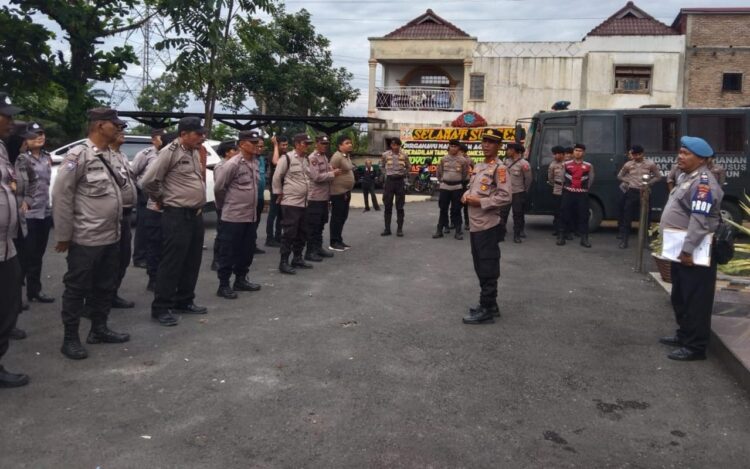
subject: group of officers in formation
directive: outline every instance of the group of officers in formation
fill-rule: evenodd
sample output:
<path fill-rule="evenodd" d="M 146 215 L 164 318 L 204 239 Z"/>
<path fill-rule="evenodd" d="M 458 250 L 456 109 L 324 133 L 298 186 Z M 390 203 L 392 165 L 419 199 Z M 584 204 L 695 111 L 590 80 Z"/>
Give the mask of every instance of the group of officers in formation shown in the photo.
<path fill-rule="evenodd" d="M 86 344 L 128 342 L 130 335 L 111 330 L 107 324 L 110 308 L 131 308 L 135 305 L 117 294 L 130 262 L 147 269 L 148 289 L 154 292 L 150 315 L 160 326 L 176 326 L 180 314 L 206 314 L 208 309 L 193 302 L 204 248 L 203 209 L 206 203 L 206 130 L 197 116 L 180 119 L 176 132 L 152 131 L 152 145 L 137 154 L 131 164 L 121 149 L 126 125 L 110 107 L 89 110 L 87 139 L 69 149 L 58 170 L 50 202 L 51 158 L 44 150 L 44 130 L 37 122 L 26 125 L 21 153 L 12 164 L 4 143 L 13 129 L 13 116 L 19 112 L 6 93 L 0 94 L 0 274 L 2 314 L 0 318 L 0 358 L 7 352 L 9 339 L 26 337 L 15 325 L 19 312 L 29 306 L 21 300 L 24 281 L 29 302 L 54 302 L 41 289 L 42 258 L 54 223 L 55 251 L 67 253 L 67 270 L 63 278 L 62 315 L 64 330 L 61 353 L 74 360 L 89 356 L 78 335 L 82 316 L 92 321 Z M 312 139 L 306 134 L 296 134 L 290 143 L 285 137 L 272 137 L 273 157 L 263 157 L 263 135 L 250 129 L 218 147 L 222 160 L 213 168 L 217 223 L 212 269 L 218 271 L 218 296 L 232 301 L 238 294 L 262 289 L 247 278 L 255 254 L 265 252 L 257 247 L 257 233 L 263 208 L 266 179 L 270 181 L 271 202 L 266 223 L 266 246 L 280 248 L 279 272 L 292 275 L 351 247 L 342 238 L 356 176 L 351 158 L 352 139 L 344 135 L 336 141 L 337 150 L 329 160 L 330 141 L 326 135 Z M 533 175 L 522 144 L 503 142 L 502 133 L 489 128 L 482 136 L 483 161 L 475 164 L 462 141 L 452 140 L 437 167 L 440 214 L 434 239 L 453 229 L 455 239 L 463 239 L 463 228 L 469 231 L 472 258 L 480 286 L 479 303 L 462 319 L 465 324 L 491 324 L 500 313 L 497 301 L 501 243 L 505 239 L 509 213 L 513 211 L 513 242 L 522 243 L 524 237 L 524 210 Z M 586 147 L 579 143 L 571 148 L 555 147 L 546 179 L 556 200 L 554 231 L 559 246 L 577 234 L 581 245 L 588 248 L 589 190 L 594 182 L 594 165 L 584 160 Z M 661 223 L 697 232 L 688 237 L 694 248 L 698 236 L 712 231 L 721 197 L 721 168 L 710 163 L 710 147 L 683 136 L 683 148 L 697 158 L 688 165 L 679 160 L 669 177 L 673 196 L 695 197 L 696 191 L 710 202 L 685 213 L 685 203 L 667 204 Z M 676 335 L 661 342 L 681 346 L 674 359 L 705 358 L 707 287 L 695 284 L 693 270 L 672 267 L 676 281 L 671 294 L 679 327 Z M 636 144 L 619 174 L 622 196 L 618 235 L 624 248 L 642 189 L 661 180 L 660 171 Z M 396 208 L 396 236 L 404 236 L 405 183 L 411 163 L 395 137 L 379 163 L 384 177 L 384 236 L 390 236 L 394 201 Z M 379 174 L 368 159 L 361 178 L 367 212 L 371 197 L 374 210 L 380 210 L 373 190 Z M 30 380 L 25 374 L 8 372 L 0 366 L 0 387 L 23 386 Z M 133 253 L 129 219 L 137 209 L 138 223 Z M 715 277 L 715 265 L 699 277 L 704 284 Z M 330 243 L 324 248 L 323 231 L 330 218 Z M 701 215 L 700 231 L 689 223 Z M 685 266 L 691 268 L 689 250 L 685 250 Z M 499 151 L 506 144 L 505 158 L 500 160 Z"/>

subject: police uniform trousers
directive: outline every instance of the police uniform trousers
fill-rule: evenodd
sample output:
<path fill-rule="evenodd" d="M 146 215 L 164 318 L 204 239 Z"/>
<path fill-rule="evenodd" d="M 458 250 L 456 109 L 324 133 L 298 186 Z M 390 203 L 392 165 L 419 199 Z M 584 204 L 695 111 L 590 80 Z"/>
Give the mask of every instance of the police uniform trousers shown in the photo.
<path fill-rule="evenodd" d="M 65 288 L 62 297 L 62 320 L 64 325 L 77 327 L 85 307 L 87 316 L 91 318 L 92 322 L 106 322 L 117 287 L 120 260 L 119 256 L 120 248 L 119 241 L 112 244 L 97 246 L 86 246 L 70 243 L 67 258 L 68 269 L 63 278 Z"/>
<path fill-rule="evenodd" d="M 147 229 L 143 227 L 143 222 L 146 217 L 147 205 L 148 198 L 141 189 L 137 189 L 136 222 L 136 228 L 133 243 L 133 252 L 132 259 L 134 263 L 141 262 L 146 262 L 147 238 Z"/>
<path fill-rule="evenodd" d="M 213 252 L 213 260 L 218 262 L 220 254 L 220 245 L 219 234 L 221 230 L 221 223 L 222 225 L 221 215 L 222 211 L 217 208 L 216 211 L 216 234 L 214 239 Z"/>
<path fill-rule="evenodd" d="M 323 237 L 323 233 L 325 225 L 328 221 L 329 211 L 329 201 L 308 201 L 308 205 L 306 210 L 307 238 L 307 243 L 308 249 L 312 248 L 317 249 L 322 247 Z"/>
<path fill-rule="evenodd" d="M 460 188 L 455 190 L 444 189 L 440 189 L 438 201 L 439 209 L 439 220 L 438 224 L 441 228 L 448 227 L 449 223 L 459 229 L 462 223 L 461 214 L 462 207 L 461 200 L 464 191 Z"/>
<path fill-rule="evenodd" d="M 40 219 L 26 218 L 27 230 L 27 236 L 23 239 L 24 259 L 24 271 L 26 282 L 26 291 L 27 297 L 33 297 L 39 294 L 42 290 L 41 279 L 41 275 L 43 263 L 43 257 L 47 248 L 49 237 L 50 229 L 52 225 L 52 217 L 47 217 Z"/>
<path fill-rule="evenodd" d="M 17 255 L 7 260 L 0 262 L 0 305 L 0 361 L 8 350 L 11 331 L 15 328 L 18 315 L 20 314 L 22 306 L 22 271 L 19 259 Z"/>
<path fill-rule="evenodd" d="M 217 273 L 221 286 L 229 286 L 231 276 L 233 272 L 237 279 L 244 279 L 248 274 L 250 265 L 252 264 L 256 247 L 257 229 L 258 222 L 241 223 L 222 221 L 217 238 L 219 245 L 218 269 Z"/>
<path fill-rule="evenodd" d="M 621 215 L 619 221 L 619 233 L 627 237 L 631 229 L 633 219 L 639 219 L 640 203 L 640 190 L 636 189 L 628 189 L 622 196 L 620 207 L 621 207 Z"/>
<path fill-rule="evenodd" d="M 464 203 L 462 203 L 463 211 L 463 218 L 464 226 L 468 231 L 469 227 L 469 224 L 468 205 Z M 463 187 L 462 188 L 464 193 L 465 193 L 468 187 L 469 181 L 465 181 L 462 183 Z"/>
<path fill-rule="evenodd" d="M 351 199 L 351 192 L 347 191 L 345 194 L 330 195 L 331 207 L 330 236 L 330 243 L 343 243 L 343 228 L 348 218 Z"/>
<path fill-rule="evenodd" d="M 392 217 L 393 206 L 395 197 L 395 201 L 397 216 L 397 225 L 402 228 L 404 221 L 404 211 L 405 197 L 404 176 L 387 176 L 385 180 L 383 196 L 384 213 L 385 227 L 390 228 Z"/>
<path fill-rule="evenodd" d="M 671 262 L 671 274 L 672 282 L 671 301 L 678 327 L 676 333 L 681 345 L 695 352 L 705 352 L 709 341 L 711 329 L 711 317 L 713 308 L 717 269 L 716 261 L 712 261 L 711 267 L 699 266 L 686 266 L 676 262 Z"/>
<path fill-rule="evenodd" d="M 500 256 L 501 256 L 499 244 L 502 226 L 498 225 L 486 230 L 475 232 L 470 232 L 470 243 L 475 272 L 479 280 L 480 288 L 480 305 L 486 307 L 494 307 L 496 304 L 498 289 L 498 279 L 500 275 Z"/>
<path fill-rule="evenodd" d="M 361 185 L 363 193 L 365 209 L 369 211 L 370 200 L 371 198 L 373 207 L 375 210 L 379 210 L 379 206 L 375 190 L 375 182 L 362 182 Z"/>
<path fill-rule="evenodd" d="M 268 211 L 266 225 L 266 238 L 269 239 L 281 240 L 281 223 L 282 219 L 281 214 L 281 207 L 277 202 L 277 195 L 271 192 L 269 209 Z"/>
<path fill-rule="evenodd" d="M 513 213 L 513 229 L 514 235 L 518 236 L 524 231 L 525 225 L 525 213 L 526 191 L 514 193 L 512 195 L 512 200 L 511 204 L 505 205 L 500 209 L 500 214 L 502 221 L 501 238 L 504 238 L 507 230 L 507 224 L 511 209 Z"/>
<path fill-rule="evenodd" d="M 131 244 L 132 240 L 132 236 L 130 220 L 132 212 L 132 208 L 124 208 L 121 223 L 121 230 L 119 246 L 119 264 L 116 293 L 119 289 L 124 278 L 131 259 L 132 251 Z"/>
<path fill-rule="evenodd" d="M 557 195 L 553 194 L 553 228 L 555 233 L 564 232 L 565 230 L 564 226 L 563 226 L 561 213 L 562 195 Z"/>
<path fill-rule="evenodd" d="M 280 250 L 280 254 L 284 259 L 292 252 L 296 258 L 301 256 L 307 239 L 307 233 L 306 208 L 304 207 L 281 205 L 282 221 L 282 238 Z"/>
<path fill-rule="evenodd" d="M 261 224 L 262 215 L 265 204 L 264 195 L 265 189 L 259 189 L 258 202 L 256 208 L 256 215 L 257 219 L 254 225 L 255 234 L 257 240 L 257 233 L 258 229 Z"/>
<path fill-rule="evenodd" d="M 162 216 L 162 254 L 158 269 L 155 290 L 155 296 L 152 306 L 152 313 L 164 312 L 169 309 L 183 307 L 192 303 L 195 296 L 195 290 L 202 259 L 202 249 L 204 238 L 204 230 L 202 214 L 200 209 L 165 207 Z"/>
<path fill-rule="evenodd" d="M 570 230 L 574 230 L 580 235 L 588 235 L 589 209 L 589 196 L 587 192 L 578 192 L 564 191 L 562 196 L 561 207 L 561 211 L 566 232 Z"/>
<path fill-rule="evenodd" d="M 144 231 L 146 239 L 146 253 L 147 275 L 151 281 L 155 281 L 161 258 L 163 240 L 162 235 L 162 227 L 161 223 L 162 213 L 151 209 L 146 209 L 144 215 L 141 229 Z"/>

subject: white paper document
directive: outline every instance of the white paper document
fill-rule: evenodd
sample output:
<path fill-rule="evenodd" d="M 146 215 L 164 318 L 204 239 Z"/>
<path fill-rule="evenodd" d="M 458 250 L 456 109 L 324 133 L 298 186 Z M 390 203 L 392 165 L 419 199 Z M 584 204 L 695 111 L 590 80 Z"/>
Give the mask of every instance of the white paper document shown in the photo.
<path fill-rule="evenodd" d="M 661 257 L 674 261 L 679 262 L 678 258 L 682 250 L 687 231 L 675 229 L 664 229 L 663 236 L 663 244 Z M 711 258 L 711 250 L 713 233 L 708 233 L 703 239 L 693 252 L 693 263 L 697 265 L 710 266 Z"/>

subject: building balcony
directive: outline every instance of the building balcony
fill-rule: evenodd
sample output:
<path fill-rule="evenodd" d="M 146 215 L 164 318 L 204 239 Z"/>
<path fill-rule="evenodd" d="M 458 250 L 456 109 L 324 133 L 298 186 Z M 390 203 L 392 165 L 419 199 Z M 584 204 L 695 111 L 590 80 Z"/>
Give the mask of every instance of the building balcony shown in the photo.
<path fill-rule="evenodd" d="M 376 109 L 381 110 L 405 110 L 458 112 L 462 110 L 463 88 L 427 87 L 395 86 L 393 87 L 382 87 L 376 88 Z"/>

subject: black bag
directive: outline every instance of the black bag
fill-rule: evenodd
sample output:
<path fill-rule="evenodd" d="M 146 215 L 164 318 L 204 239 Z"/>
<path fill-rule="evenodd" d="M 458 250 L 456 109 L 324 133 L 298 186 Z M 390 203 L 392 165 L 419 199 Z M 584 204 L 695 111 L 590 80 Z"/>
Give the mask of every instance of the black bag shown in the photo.
<path fill-rule="evenodd" d="M 714 242 L 713 255 L 717 263 L 722 265 L 727 264 L 734 256 L 734 232 L 731 226 L 722 220 L 721 219 L 719 225 L 714 235 Z"/>

